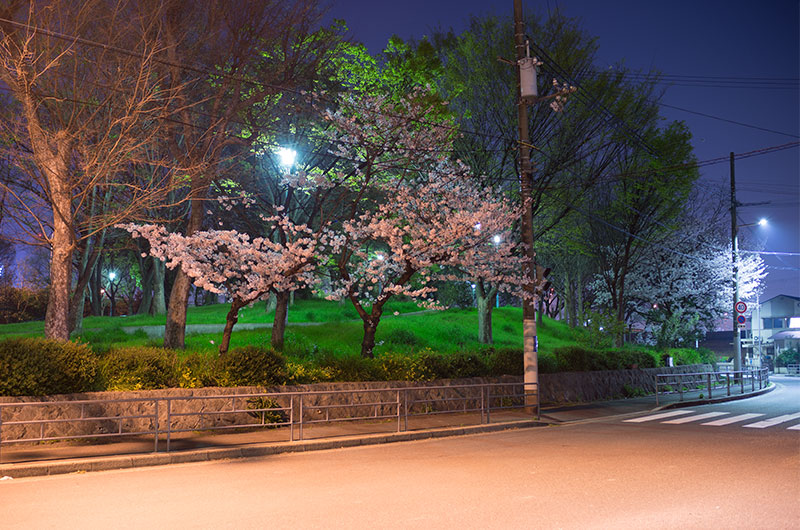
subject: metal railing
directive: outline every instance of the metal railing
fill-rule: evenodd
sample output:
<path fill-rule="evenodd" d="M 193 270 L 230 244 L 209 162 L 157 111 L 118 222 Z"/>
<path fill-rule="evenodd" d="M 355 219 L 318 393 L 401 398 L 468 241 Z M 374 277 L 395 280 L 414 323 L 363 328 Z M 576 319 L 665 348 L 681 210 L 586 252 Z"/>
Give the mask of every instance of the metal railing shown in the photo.
<path fill-rule="evenodd" d="M 800 364 L 787 364 L 787 374 L 790 375 L 800 375 Z"/>
<path fill-rule="evenodd" d="M 153 435 L 153 452 L 158 452 L 162 443 L 166 452 L 170 452 L 173 434 L 188 432 L 288 427 L 288 442 L 303 441 L 305 428 L 311 425 L 396 419 L 396 432 L 407 430 L 409 418 L 438 414 L 480 412 L 480 424 L 491 422 L 491 414 L 501 410 L 524 409 L 540 417 L 538 384 L 516 382 L 455 385 L 273 393 L 232 394 L 228 395 L 5 403 L 0 404 L 0 447 L 11 444 L 83 439 L 117 438 Z M 35 409 L 48 408 L 43 419 Z"/>
<path fill-rule="evenodd" d="M 687 373 L 655 374 L 655 386 L 656 406 L 659 406 L 659 394 L 664 393 L 678 394 L 683 402 L 685 392 L 700 390 L 707 390 L 709 399 L 713 399 L 716 391 L 725 392 L 726 396 L 731 396 L 731 389 L 744 395 L 746 387 L 750 392 L 764 388 L 769 385 L 769 370 L 766 368 L 734 371 L 699 372 Z"/>

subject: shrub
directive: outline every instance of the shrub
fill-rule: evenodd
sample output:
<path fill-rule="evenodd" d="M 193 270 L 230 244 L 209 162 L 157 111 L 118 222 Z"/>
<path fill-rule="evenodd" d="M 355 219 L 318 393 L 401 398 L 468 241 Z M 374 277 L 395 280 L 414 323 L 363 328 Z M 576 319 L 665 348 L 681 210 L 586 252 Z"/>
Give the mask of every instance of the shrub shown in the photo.
<path fill-rule="evenodd" d="M 539 373 L 555 373 L 559 371 L 558 363 L 554 355 L 550 353 L 539 353 L 538 360 L 538 367 Z"/>
<path fill-rule="evenodd" d="M 425 348 L 416 353 L 415 357 L 420 371 L 430 375 L 430 380 L 441 379 L 449 377 L 449 369 L 447 360 L 445 355 L 435 352 L 429 348 Z"/>
<path fill-rule="evenodd" d="M 309 384 L 332 381 L 335 376 L 330 368 L 319 367 L 309 363 L 302 363 L 288 362 L 286 367 L 287 369 L 287 379 L 286 384 L 294 385 L 295 384 Z"/>
<path fill-rule="evenodd" d="M 782 351 L 777 357 L 776 360 L 776 366 L 783 367 L 787 366 L 790 364 L 795 364 L 800 363 L 800 350 L 793 348 Z"/>
<path fill-rule="evenodd" d="M 185 357 L 180 361 L 178 371 L 178 386 L 182 388 L 197 388 L 218 385 L 213 357 L 194 353 Z"/>
<path fill-rule="evenodd" d="M 0 324 L 13 323 L 35 320 L 41 320 L 45 317 L 48 294 L 46 289 L 35 290 L 26 288 L 17 288 L 10 286 L 0 286 Z"/>
<path fill-rule="evenodd" d="M 166 349 L 140 346 L 112 348 L 108 351 L 101 363 L 101 371 L 107 390 L 145 390 L 177 387 L 179 380 L 179 370 L 176 351 Z"/>
<path fill-rule="evenodd" d="M 700 364 L 713 364 L 717 361 L 715 355 L 709 350 L 705 348 L 700 349 L 688 348 L 675 348 L 667 351 L 668 355 L 672 356 L 675 365 Z"/>
<path fill-rule="evenodd" d="M 606 364 L 599 362 L 600 353 L 595 350 L 580 346 L 564 346 L 554 350 L 555 359 L 560 371 L 589 371 L 601 369 L 597 367 Z"/>
<path fill-rule="evenodd" d="M 250 345 L 236 348 L 219 357 L 216 366 L 216 375 L 220 386 L 257 386 L 280 385 L 285 383 L 288 377 L 285 358 L 282 354 L 271 349 Z"/>
<path fill-rule="evenodd" d="M 407 345 L 414 346 L 419 344 L 420 340 L 413 332 L 403 328 L 391 330 L 386 337 L 386 341 L 399 345 Z"/>
<path fill-rule="evenodd" d="M 325 352 L 319 356 L 316 362 L 319 367 L 330 371 L 335 381 L 371 381 L 380 380 L 380 374 L 374 359 L 363 358 L 359 355 L 350 355 L 336 356 L 329 352 Z"/>
<path fill-rule="evenodd" d="M 0 395 L 42 395 L 90 391 L 95 388 L 97 369 L 97 357 L 87 345 L 70 342 L 63 342 L 39 338 L 13 338 L 0 342 Z"/>
<path fill-rule="evenodd" d="M 447 367 L 447 374 L 445 377 L 454 379 L 485 376 L 488 372 L 487 364 L 483 356 L 479 354 L 471 352 L 457 352 L 446 357 Z"/>
<path fill-rule="evenodd" d="M 416 355 L 412 356 L 395 353 L 387 352 L 380 355 L 376 361 L 380 379 L 388 381 L 429 381 L 437 378 L 437 374 L 434 370 L 430 360 L 431 356 L 436 354 L 429 353 L 425 355 Z"/>
<path fill-rule="evenodd" d="M 516 376 L 523 375 L 524 367 L 523 350 L 510 348 L 502 348 L 491 353 L 488 360 L 489 370 L 490 374 L 495 376 L 506 375 L 514 375 Z"/>
<path fill-rule="evenodd" d="M 247 414 L 259 420 L 261 424 L 265 425 L 286 423 L 288 420 L 288 416 L 286 412 L 276 400 L 265 396 L 251 398 L 247 400 L 247 408 L 252 410 Z M 276 428 L 277 426 L 269 427 Z"/>

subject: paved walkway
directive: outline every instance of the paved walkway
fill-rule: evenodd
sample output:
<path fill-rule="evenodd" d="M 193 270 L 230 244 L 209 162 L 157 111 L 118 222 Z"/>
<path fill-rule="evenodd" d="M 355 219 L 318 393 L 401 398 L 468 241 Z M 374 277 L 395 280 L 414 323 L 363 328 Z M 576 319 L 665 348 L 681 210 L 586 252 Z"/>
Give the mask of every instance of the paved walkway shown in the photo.
<path fill-rule="evenodd" d="M 186 324 L 185 334 L 199 334 L 222 333 L 226 324 Z M 121 328 L 125 333 L 133 334 L 140 330 L 145 332 L 149 338 L 161 338 L 164 334 L 164 325 L 148 325 L 146 326 L 125 326 Z M 262 322 L 248 323 L 236 323 L 234 330 L 241 330 L 266 329 L 271 329 L 273 325 L 272 322 Z M 287 326 L 315 326 L 329 323 L 331 322 L 289 322 Z M 423 314 L 434 310 L 421 310 L 410 312 L 402 313 L 396 316 L 407 316 Z M 394 317 L 395 315 L 388 314 L 381 317 L 386 319 Z M 360 319 L 344 321 L 347 322 L 361 322 Z"/>
<path fill-rule="evenodd" d="M 397 420 L 365 422 L 345 422 L 304 427 L 302 441 L 296 425 L 292 433 L 288 427 L 270 429 L 255 429 L 244 432 L 213 431 L 175 434 L 170 441 L 170 452 L 166 453 L 166 439 L 161 437 L 156 453 L 153 436 L 131 437 L 108 443 L 87 443 L 83 441 L 3 445 L 0 454 L 0 477 L 14 478 L 211 460 L 263 456 L 287 452 L 298 452 L 471 434 L 521 428 L 542 427 L 614 416 L 631 415 L 654 410 L 746 398 L 772 391 L 773 385 L 763 390 L 711 399 L 700 390 L 685 392 L 681 398 L 677 393 L 659 396 L 660 406 L 656 407 L 654 396 L 568 405 L 544 405 L 538 419 L 522 410 L 491 412 L 491 423 L 481 423 L 480 413 L 457 413 L 410 417 L 407 430 L 399 430 Z"/>

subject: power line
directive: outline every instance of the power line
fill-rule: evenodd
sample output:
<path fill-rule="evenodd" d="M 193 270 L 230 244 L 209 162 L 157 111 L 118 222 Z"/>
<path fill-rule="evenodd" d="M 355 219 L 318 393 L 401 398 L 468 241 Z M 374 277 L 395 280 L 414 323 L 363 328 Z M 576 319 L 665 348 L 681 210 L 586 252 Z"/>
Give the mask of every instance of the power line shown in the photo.
<path fill-rule="evenodd" d="M 684 108 L 660 102 L 659 105 L 665 107 L 713 119 L 729 123 L 754 129 L 768 132 L 795 138 L 800 138 L 800 135 L 787 133 L 775 130 L 741 122 L 705 113 Z"/>

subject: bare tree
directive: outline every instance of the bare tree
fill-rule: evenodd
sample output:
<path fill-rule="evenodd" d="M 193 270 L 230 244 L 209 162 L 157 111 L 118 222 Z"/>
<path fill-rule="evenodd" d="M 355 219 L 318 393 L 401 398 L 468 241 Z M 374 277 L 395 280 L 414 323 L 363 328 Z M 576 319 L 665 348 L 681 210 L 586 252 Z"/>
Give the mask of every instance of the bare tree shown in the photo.
<path fill-rule="evenodd" d="M 154 61 L 160 45 L 158 13 L 144 7 L 138 2 L 122 0 L 55 0 L 45 5 L 23 0 L 13 0 L 0 8 L 0 79 L 7 87 L 16 105 L 4 107 L 2 133 L 18 169 L 25 172 L 25 178 L 0 183 L 11 199 L 6 205 L 6 213 L 15 219 L 21 238 L 50 248 L 50 293 L 45 324 L 46 337 L 65 340 L 69 338 L 69 315 L 73 257 L 75 250 L 114 223 L 133 218 L 145 207 L 163 202 L 165 190 L 173 184 L 171 171 L 163 171 L 158 178 L 145 183 L 132 176 L 137 165 L 150 162 L 143 157 L 143 148 L 157 141 L 175 88 L 164 83 Z M 75 294 L 83 295 L 81 284 Z"/>

